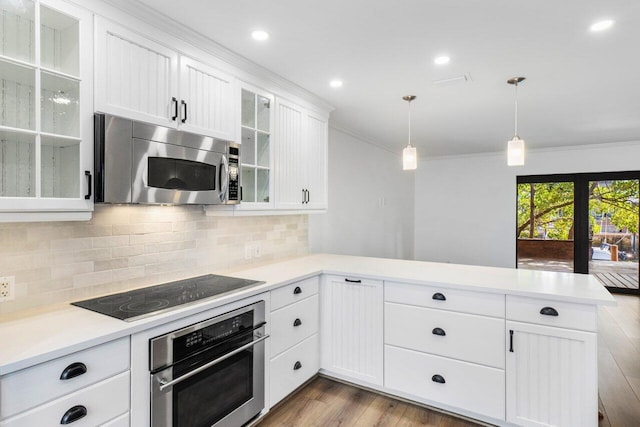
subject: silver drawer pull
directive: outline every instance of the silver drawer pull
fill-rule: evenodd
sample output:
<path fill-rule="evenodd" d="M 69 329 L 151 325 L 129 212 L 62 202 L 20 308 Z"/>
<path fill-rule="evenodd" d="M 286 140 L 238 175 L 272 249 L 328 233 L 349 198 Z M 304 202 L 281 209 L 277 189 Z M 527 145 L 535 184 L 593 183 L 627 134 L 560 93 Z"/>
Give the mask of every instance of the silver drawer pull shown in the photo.
<path fill-rule="evenodd" d="M 159 390 L 161 391 L 185 380 L 227 359 L 259 343 L 270 337 L 270 335 L 265 335 L 232 351 L 198 368 L 193 370 L 186 374 L 180 377 L 176 378 L 171 381 L 168 381 L 164 378 L 159 380 Z"/>

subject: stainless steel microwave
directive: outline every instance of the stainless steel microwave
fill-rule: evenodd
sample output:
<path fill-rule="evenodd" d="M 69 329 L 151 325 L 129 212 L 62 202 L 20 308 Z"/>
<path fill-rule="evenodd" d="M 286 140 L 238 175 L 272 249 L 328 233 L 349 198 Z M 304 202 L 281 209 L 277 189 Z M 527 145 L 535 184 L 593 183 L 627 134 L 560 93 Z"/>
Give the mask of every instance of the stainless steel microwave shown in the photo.
<path fill-rule="evenodd" d="M 95 201 L 103 203 L 142 204 L 185 204 L 208 205 L 240 203 L 240 145 L 231 142 L 105 114 L 96 113 L 94 117 Z"/>

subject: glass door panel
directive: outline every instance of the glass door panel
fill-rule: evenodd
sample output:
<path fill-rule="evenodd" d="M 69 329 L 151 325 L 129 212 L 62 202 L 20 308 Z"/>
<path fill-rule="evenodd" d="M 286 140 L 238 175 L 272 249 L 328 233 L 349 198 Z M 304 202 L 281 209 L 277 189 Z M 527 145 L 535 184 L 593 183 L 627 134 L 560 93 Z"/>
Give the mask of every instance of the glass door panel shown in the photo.
<path fill-rule="evenodd" d="M 35 135 L 4 131 L 0 131 L 0 197 L 36 197 L 35 162 Z"/>
<path fill-rule="evenodd" d="M 519 183 L 517 190 L 517 262 L 518 268 L 569 272 L 574 272 L 574 184 L 570 182 L 544 182 L 542 183 Z"/>
<path fill-rule="evenodd" d="M 261 169 L 257 169 L 257 182 L 256 186 L 257 190 L 256 199 L 257 202 L 261 202 L 268 203 L 269 201 L 269 170 Z"/>
<path fill-rule="evenodd" d="M 74 80 L 43 72 L 41 80 L 41 127 L 43 132 L 66 136 L 79 137 L 79 82 Z"/>
<path fill-rule="evenodd" d="M 256 169 L 252 168 L 242 167 L 241 171 L 242 187 L 242 201 L 251 203 L 256 201 L 256 194 L 255 190 L 256 186 L 255 182 L 256 178 Z"/>
<path fill-rule="evenodd" d="M 0 39 L 2 42 L 0 45 L 0 54 L 4 56 L 31 63 L 35 62 L 35 27 L 34 2 L 27 0 L 18 1 L 12 0 L 0 0 L 0 11 L 2 15 L 0 18 Z"/>
<path fill-rule="evenodd" d="M 60 138 L 56 138 L 45 136 L 41 136 L 41 197 L 69 198 L 80 198 L 79 177 L 79 160 L 80 152 L 79 141 Z"/>
<path fill-rule="evenodd" d="M 272 101 L 269 97 L 260 95 L 247 89 L 241 89 L 241 152 L 242 202 L 249 203 L 255 203 L 254 208 L 260 206 L 256 204 L 266 204 L 271 202 L 270 166 L 271 160 L 270 130 L 271 126 L 271 105 Z"/>
<path fill-rule="evenodd" d="M 79 25 L 76 19 L 43 6 L 42 5 L 40 18 L 41 22 L 40 28 L 41 30 L 41 66 L 47 68 L 75 76 L 79 76 Z"/>
<path fill-rule="evenodd" d="M 608 288 L 630 292 L 638 292 L 638 242 L 640 180 L 634 179 L 627 180 L 602 180 L 589 182 L 589 227 L 588 264 L 589 274 L 593 275 Z"/>
<path fill-rule="evenodd" d="M 35 70 L 31 68 L 17 65 L 0 60 L 0 105 L 2 110 L 0 116 L 0 125 L 22 129 L 35 130 L 35 99 L 34 95 L 35 87 Z"/>

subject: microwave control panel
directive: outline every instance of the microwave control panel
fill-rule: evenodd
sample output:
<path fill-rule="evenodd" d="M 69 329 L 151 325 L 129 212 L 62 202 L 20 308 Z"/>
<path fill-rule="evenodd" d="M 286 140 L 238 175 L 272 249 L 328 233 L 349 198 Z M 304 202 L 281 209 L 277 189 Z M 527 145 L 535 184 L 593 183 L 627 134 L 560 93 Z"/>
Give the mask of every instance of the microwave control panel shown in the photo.
<path fill-rule="evenodd" d="M 235 147 L 229 147 L 229 171 L 228 200 L 230 201 L 239 201 L 239 149 Z"/>

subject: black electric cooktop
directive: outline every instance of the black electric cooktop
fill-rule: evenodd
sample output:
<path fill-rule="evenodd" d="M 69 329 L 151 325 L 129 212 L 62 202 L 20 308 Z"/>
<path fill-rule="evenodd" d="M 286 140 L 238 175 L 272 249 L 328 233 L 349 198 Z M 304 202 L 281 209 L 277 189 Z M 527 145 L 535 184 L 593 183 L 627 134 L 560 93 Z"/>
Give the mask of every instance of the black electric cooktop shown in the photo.
<path fill-rule="evenodd" d="M 205 275 L 182 280 L 86 300 L 70 303 L 73 305 L 123 320 L 130 321 L 167 311 L 178 306 L 220 295 L 264 282 L 217 275 Z"/>

